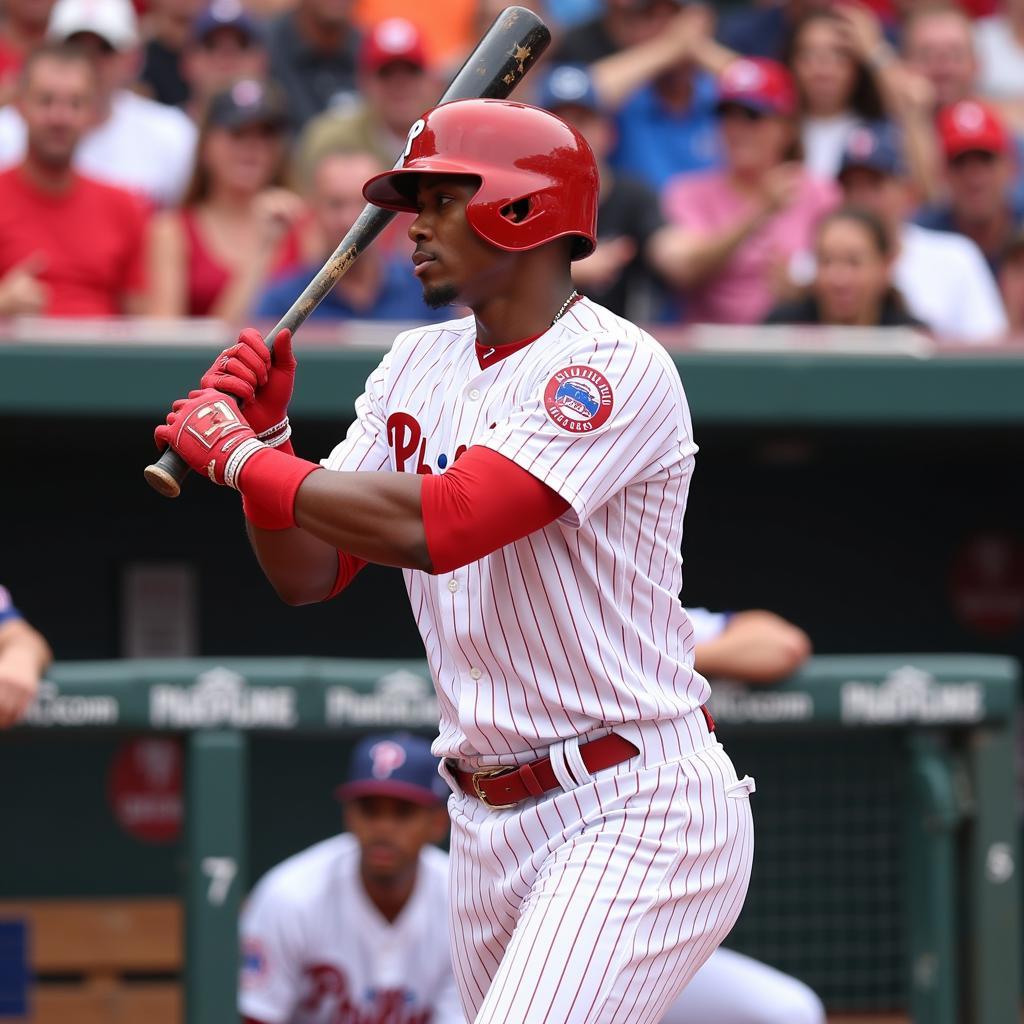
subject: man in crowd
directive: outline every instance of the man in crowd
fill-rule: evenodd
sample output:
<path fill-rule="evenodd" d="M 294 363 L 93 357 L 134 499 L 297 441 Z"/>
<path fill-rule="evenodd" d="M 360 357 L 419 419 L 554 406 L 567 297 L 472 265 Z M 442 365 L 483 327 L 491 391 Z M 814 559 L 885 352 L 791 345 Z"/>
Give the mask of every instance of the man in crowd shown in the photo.
<path fill-rule="evenodd" d="M 49 44 L 31 53 L 22 72 L 17 108 L 27 136 L 24 158 L 16 166 L 0 173 L 0 315 L 34 314 L 76 316 L 104 316 L 141 311 L 145 293 L 145 237 L 147 213 L 145 202 L 133 193 L 91 179 L 72 167 L 78 146 L 92 122 L 98 86 L 96 69 L 86 53 L 65 44 Z"/>
<path fill-rule="evenodd" d="M 35 696 L 43 674 L 52 660 L 52 653 L 46 641 L 39 632 L 27 623 L 15 607 L 6 588 L 0 585 L 0 728 L 12 725 L 20 718 Z"/>
<path fill-rule="evenodd" d="M 1011 333 L 1019 336 L 1024 334 L 1024 231 L 1018 231 L 1010 240 L 1005 248 L 1000 261 L 999 282 L 1000 289 L 1005 305 Z"/>
<path fill-rule="evenodd" d="M 237 0 L 216 0 L 193 23 L 190 36 L 181 54 L 181 73 L 186 84 L 188 98 L 186 109 L 197 123 L 212 97 L 226 90 L 237 81 L 245 79 L 263 80 L 267 74 L 268 56 L 264 36 L 260 27 Z"/>
<path fill-rule="evenodd" d="M 0 105 L 10 101 L 16 86 L 16 78 L 27 53 L 43 41 L 50 13 L 54 0 L 5 0 L 0 13 Z"/>
<path fill-rule="evenodd" d="M 426 739 L 402 733 L 366 737 L 354 750 L 346 783 L 337 789 L 348 831 L 325 840 L 277 865 L 258 884 L 244 907 L 241 923 L 242 961 L 238 1009 L 246 1024 L 312 1024 L 325 1021 L 387 1021 L 397 1023 L 465 1024 L 454 982 L 448 936 L 448 857 L 433 845 L 445 838 L 448 822 L 444 801 L 448 794 Z"/>
<path fill-rule="evenodd" d="M 138 95 L 129 88 L 136 72 L 139 38 L 135 13 L 129 0 L 58 0 L 52 12 L 47 32 L 50 41 L 69 42 L 91 54 L 96 62 L 98 87 L 94 99 L 94 123 L 76 154 L 76 168 L 96 179 L 139 192 L 156 205 L 171 205 L 181 197 L 191 171 L 196 128 L 183 112 Z M 25 151 L 26 126 L 14 106 L 0 110 L 0 167 L 17 162 Z"/>
<path fill-rule="evenodd" d="M 355 221 L 365 204 L 362 194 L 362 182 L 387 168 L 371 153 L 353 150 L 323 153 L 310 171 L 308 200 L 321 235 L 323 257 L 317 264 L 304 267 L 274 281 L 260 299 L 254 312 L 256 318 L 277 321 L 284 315 Z M 413 274 L 407 253 L 391 254 L 375 245 L 365 250 L 310 316 L 315 321 L 355 319 L 425 322 L 437 320 L 441 314 L 425 306 L 420 285 Z"/>
<path fill-rule="evenodd" d="M 294 129 L 298 130 L 312 117 L 333 105 L 346 102 L 354 91 L 359 39 L 351 20 L 352 0 L 298 0 L 293 9 L 287 11 L 271 22 L 268 33 L 271 75 L 285 91 Z"/>
<path fill-rule="evenodd" d="M 972 240 L 981 250 L 993 272 L 997 273 L 1006 246 L 1024 218 L 1024 206 L 1014 200 L 1011 187 L 1014 175 L 1014 162 L 1011 137 L 1001 117 L 993 107 L 971 100 L 963 100 L 943 109 L 939 114 L 938 127 L 949 197 L 948 202 L 925 210 L 915 220 L 923 226 L 939 230 L 957 232 Z"/>
<path fill-rule="evenodd" d="M 297 161 L 300 171 L 307 171 L 321 153 L 343 148 L 370 150 L 384 166 L 392 166 L 405 146 L 409 128 L 422 113 L 433 105 L 440 90 L 437 80 L 429 71 L 423 36 L 410 20 L 395 17 L 386 19 L 372 27 L 364 38 L 359 53 L 358 85 L 362 103 L 345 108 L 328 110 L 308 123 L 300 140 Z"/>
<path fill-rule="evenodd" d="M 912 201 L 903 165 L 898 138 L 887 124 L 856 128 L 847 139 L 839 176 L 846 201 L 871 211 L 883 221 L 892 238 L 895 257 L 892 281 L 902 296 L 910 313 L 943 339 L 971 343 L 995 341 L 1003 335 L 1008 324 L 996 284 L 977 246 L 971 240 L 956 234 L 931 230 L 908 222 Z"/>

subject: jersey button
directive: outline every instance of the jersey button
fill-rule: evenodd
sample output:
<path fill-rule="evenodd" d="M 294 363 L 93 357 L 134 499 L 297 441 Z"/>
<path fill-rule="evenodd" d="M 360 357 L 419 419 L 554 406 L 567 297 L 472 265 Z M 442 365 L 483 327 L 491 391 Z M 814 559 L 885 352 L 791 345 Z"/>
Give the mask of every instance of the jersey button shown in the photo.
<path fill-rule="evenodd" d="M 477 680 L 481 678 L 482 674 L 481 670 L 473 666 L 470 671 L 470 675 L 472 679 Z"/>
<path fill-rule="evenodd" d="M 473 401 L 478 400 L 480 396 L 480 392 L 477 388 L 472 388 L 468 393 L 468 398 Z"/>
<path fill-rule="evenodd" d="M 448 582 L 448 587 L 449 591 L 453 593 L 457 592 L 459 588 L 459 584 L 457 580 L 453 579 Z"/>

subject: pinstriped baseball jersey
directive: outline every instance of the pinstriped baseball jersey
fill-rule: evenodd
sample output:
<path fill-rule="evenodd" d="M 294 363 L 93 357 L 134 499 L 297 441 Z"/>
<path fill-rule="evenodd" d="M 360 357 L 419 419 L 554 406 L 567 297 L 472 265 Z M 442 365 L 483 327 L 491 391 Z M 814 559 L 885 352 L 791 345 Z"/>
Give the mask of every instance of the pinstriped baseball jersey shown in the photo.
<path fill-rule="evenodd" d="M 692 627 L 679 602 L 683 516 L 696 448 L 682 385 L 667 352 L 646 332 L 585 298 L 575 303 L 542 337 L 509 353 L 476 350 L 473 316 L 400 334 L 356 403 L 357 421 L 323 464 L 330 469 L 442 473 L 468 446 L 485 445 L 516 463 L 559 493 L 572 508 L 556 523 L 453 572 L 436 575 L 406 570 L 406 583 L 439 692 L 442 724 L 433 752 L 447 757 L 510 757 L 626 720 L 681 719 L 709 697 L 708 683 L 693 670 Z"/>

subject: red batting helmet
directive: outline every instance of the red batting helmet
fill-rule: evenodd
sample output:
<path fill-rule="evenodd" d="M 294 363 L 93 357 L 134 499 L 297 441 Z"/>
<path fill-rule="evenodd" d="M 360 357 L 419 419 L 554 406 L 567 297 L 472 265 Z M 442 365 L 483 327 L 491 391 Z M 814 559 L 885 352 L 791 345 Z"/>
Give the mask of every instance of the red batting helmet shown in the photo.
<path fill-rule="evenodd" d="M 480 178 L 480 186 L 465 208 L 471 228 L 488 243 L 503 250 L 515 252 L 532 249 L 559 237 L 575 237 L 571 258 L 580 260 L 595 248 L 599 179 L 594 153 L 580 133 L 552 113 L 522 103 L 490 99 L 457 100 L 434 108 L 412 125 L 400 168 L 374 176 L 363 187 L 364 198 L 377 206 L 401 212 L 416 212 L 413 175 L 424 174 L 468 174 Z"/>

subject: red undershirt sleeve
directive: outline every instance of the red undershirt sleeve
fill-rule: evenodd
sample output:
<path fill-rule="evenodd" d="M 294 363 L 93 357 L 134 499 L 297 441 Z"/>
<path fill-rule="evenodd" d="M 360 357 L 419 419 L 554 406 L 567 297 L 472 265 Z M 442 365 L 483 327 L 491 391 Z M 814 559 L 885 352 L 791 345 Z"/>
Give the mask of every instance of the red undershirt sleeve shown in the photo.
<path fill-rule="evenodd" d="M 470 447 L 446 473 L 424 476 L 422 490 L 422 517 L 427 547 L 434 573 L 448 572 L 475 561 L 552 523 L 569 509 L 569 503 L 548 486 L 504 456 L 484 446 Z"/>
<path fill-rule="evenodd" d="M 334 585 L 331 591 L 323 600 L 330 600 L 348 586 L 359 572 L 368 564 L 365 560 L 338 550 L 338 569 Z"/>

